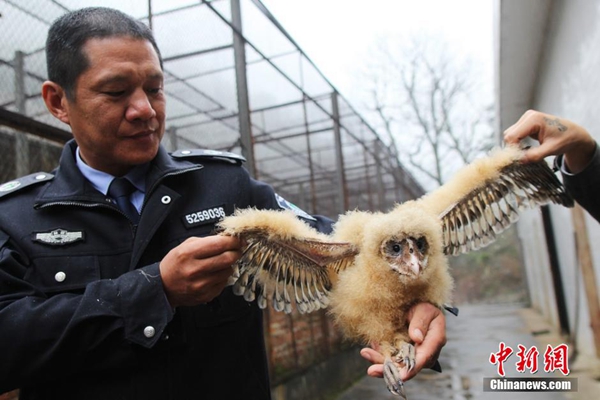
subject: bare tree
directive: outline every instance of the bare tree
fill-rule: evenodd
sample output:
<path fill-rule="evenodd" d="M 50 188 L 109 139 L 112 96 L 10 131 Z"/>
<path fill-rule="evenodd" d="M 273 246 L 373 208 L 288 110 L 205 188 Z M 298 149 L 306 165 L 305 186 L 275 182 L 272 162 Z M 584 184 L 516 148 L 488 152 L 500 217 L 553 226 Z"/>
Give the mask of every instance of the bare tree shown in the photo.
<path fill-rule="evenodd" d="M 367 107 L 371 114 L 371 122 L 382 127 L 388 135 L 392 145 L 396 146 L 403 162 L 414 171 L 416 176 L 423 176 L 439 186 L 459 167 L 469 162 L 477 155 L 488 150 L 492 144 L 493 131 L 491 102 L 473 100 L 483 96 L 476 91 L 479 87 L 474 85 L 473 68 L 467 62 L 460 66 L 457 59 L 450 56 L 447 46 L 440 40 L 422 39 L 413 39 L 409 46 L 398 47 L 389 39 L 380 39 L 375 48 L 371 63 L 366 74 L 371 101 Z"/>
<path fill-rule="evenodd" d="M 401 161 L 428 190 L 443 183 L 460 167 L 491 148 L 493 144 L 493 115 L 491 91 L 478 83 L 477 67 L 450 50 L 448 45 L 438 37 L 420 35 L 407 44 L 400 44 L 394 39 L 380 39 L 373 50 L 370 65 L 364 77 L 363 84 L 369 84 L 368 91 L 370 102 L 366 105 L 370 123 L 387 134 L 390 145 L 396 146 Z M 459 302 L 523 300 L 528 297 L 522 284 L 524 277 L 516 233 L 513 227 L 488 248 L 452 260 L 452 273 L 455 279 Z M 500 262 L 503 268 L 492 268 Z"/>

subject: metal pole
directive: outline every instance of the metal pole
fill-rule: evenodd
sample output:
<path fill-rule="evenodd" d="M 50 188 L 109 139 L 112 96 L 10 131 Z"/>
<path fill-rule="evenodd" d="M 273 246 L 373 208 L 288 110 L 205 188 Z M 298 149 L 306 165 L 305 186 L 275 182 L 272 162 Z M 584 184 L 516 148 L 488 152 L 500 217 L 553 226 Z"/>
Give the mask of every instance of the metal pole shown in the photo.
<path fill-rule="evenodd" d="M 342 214 L 349 208 L 345 175 L 342 145 L 340 124 L 338 100 L 337 93 L 333 92 L 331 96 L 332 104 L 333 122 L 336 158 L 336 171 L 338 186 L 338 203 L 339 205 L 338 210 L 339 214 Z"/>
<path fill-rule="evenodd" d="M 252 177 L 257 177 L 256 165 L 255 165 L 252 133 L 248 92 L 246 68 L 245 45 L 245 39 L 241 36 L 242 28 L 242 24 L 240 0 L 231 0 L 231 8 L 233 32 L 233 42 L 237 92 L 238 106 L 238 112 L 240 135 L 240 140 L 242 151 L 242 155 L 247 159 L 247 169 Z"/>
<path fill-rule="evenodd" d="M 13 66 L 14 64 L 15 80 L 15 100 L 17 111 L 22 115 L 26 115 L 26 102 L 25 81 L 24 60 L 25 54 L 20 51 L 16 51 Z M 26 175 L 30 172 L 29 163 L 30 158 L 28 142 L 26 133 L 21 132 L 15 132 L 15 171 L 16 177 L 20 177 Z"/>
<path fill-rule="evenodd" d="M 305 128 L 305 134 L 307 150 L 308 165 L 309 169 L 310 187 L 310 213 L 315 214 L 317 208 L 316 195 L 315 178 L 314 167 L 312 157 L 312 151 L 310 138 L 309 133 L 309 127 L 307 114 L 306 103 L 306 97 L 304 94 L 302 103 L 303 107 L 303 111 Z"/>
<path fill-rule="evenodd" d="M 179 146 L 178 143 L 177 128 L 173 126 L 172 126 L 167 129 L 170 147 L 170 150 L 173 151 L 177 150 Z"/>
<path fill-rule="evenodd" d="M 380 158 L 381 150 L 381 143 L 377 138 L 374 143 L 376 170 L 376 179 L 377 195 L 379 207 L 379 211 L 383 211 L 385 207 L 385 194 L 382 173 L 382 167 Z"/>
<path fill-rule="evenodd" d="M 304 184 L 301 182 L 297 184 L 298 190 L 298 202 L 297 206 L 301 208 L 303 210 L 307 210 L 306 203 L 306 199 L 304 189 Z M 311 211 L 311 215 L 315 213 Z"/>
<path fill-rule="evenodd" d="M 397 203 L 403 202 L 401 201 L 401 197 L 402 193 L 400 185 L 399 171 L 398 170 L 391 174 L 394 180 L 395 200 L 396 204 Z"/>
<path fill-rule="evenodd" d="M 397 189 L 396 194 L 396 202 L 401 203 L 410 197 L 407 194 L 406 184 L 407 180 L 405 177 L 404 172 L 403 170 L 398 169 L 395 175 L 396 185 Z"/>
<path fill-rule="evenodd" d="M 310 213 L 315 215 L 317 207 L 316 194 L 315 180 L 314 167 L 312 159 L 312 151 L 310 137 L 309 133 L 310 129 L 308 119 L 308 114 L 306 104 L 306 93 L 303 92 L 302 102 L 303 112 L 303 119 L 305 130 L 304 134 L 306 139 L 307 153 L 310 182 Z M 304 89 L 304 78 L 303 59 L 301 54 L 298 60 L 298 66 L 300 73 L 301 88 Z"/>
<path fill-rule="evenodd" d="M 148 0 L 148 22 L 149 28 L 152 32 L 153 28 L 153 21 L 152 4 L 152 0 Z"/>
<path fill-rule="evenodd" d="M 370 211 L 374 211 L 372 192 L 372 188 L 371 186 L 369 170 L 368 153 L 365 147 L 363 153 L 363 158 L 365 173 L 365 179 L 367 195 L 368 208 Z"/>
<path fill-rule="evenodd" d="M 554 230 L 549 209 L 547 205 L 541 207 L 542 219 L 545 234 L 551 273 L 554 290 L 558 316 L 561 332 L 561 334 L 570 335 L 571 333 L 567 309 L 567 305 L 563 286 L 563 282 L 556 245 Z"/>

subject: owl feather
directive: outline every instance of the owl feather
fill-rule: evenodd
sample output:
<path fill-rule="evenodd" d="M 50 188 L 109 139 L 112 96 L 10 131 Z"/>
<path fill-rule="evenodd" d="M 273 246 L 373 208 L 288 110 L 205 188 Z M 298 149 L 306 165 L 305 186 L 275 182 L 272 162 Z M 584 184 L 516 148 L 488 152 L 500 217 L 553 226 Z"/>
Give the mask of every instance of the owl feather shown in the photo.
<path fill-rule="evenodd" d="M 479 249 L 493 242 L 496 236 L 517 220 L 521 211 L 551 202 L 569 207 L 574 203 L 545 162 L 525 164 L 520 162 L 523 151 L 516 147 L 507 147 L 465 166 L 446 184 L 419 199 L 398 204 L 388 213 L 352 211 L 340 216 L 331 235 L 321 234 L 297 218 L 294 212 L 250 209 L 239 210 L 219 223 L 223 234 L 241 237 L 246 245 L 243 254 L 234 266 L 232 281 L 234 292 L 264 308 L 270 303 L 275 310 L 290 313 L 294 307 L 301 313 L 310 312 L 327 307 L 346 337 L 366 343 L 378 343 L 385 358 L 384 378 L 390 392 L 405 397 L 398 367 L 413 369 L 415 360 L 414 347 L 408 335 L 407 313 L 414 304 L 428 302 L 440 307 L 450 302 L 453 283 L 449 273 L 446 255 L 456 255 Z"/>

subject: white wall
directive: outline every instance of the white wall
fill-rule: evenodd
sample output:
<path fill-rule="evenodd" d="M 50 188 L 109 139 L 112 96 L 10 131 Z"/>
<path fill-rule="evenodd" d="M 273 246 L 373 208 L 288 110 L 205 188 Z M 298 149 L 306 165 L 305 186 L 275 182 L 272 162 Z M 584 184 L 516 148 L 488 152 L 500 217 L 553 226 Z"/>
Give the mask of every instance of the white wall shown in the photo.
<path fill-rule="evenodd" d="M 542 56 L 538 71 L 536 88 L 533 94 L 532 108 L 576 121 L 587 128 L 598 141 L 600 141 L 600 23 L 600 0 L 556 0 L 552 2 L 551 16 L 548 22 L 545 43 L 542 49 Z M 558 244 L 558 252 L 571 328 L 577 335 L 579 350 L 584 353 L 595 354 L 585 294 L 576 263 L 576 259 L 570 210 L 559 207 L 552 207 L 552 220 Z M 541 251 L 536 235 L 529 236 L 532 221 L 525 220 L 520 226 L 533 301 L 557 326 L 554 305 L 547 297 L 553 291 L 546 286 L 549 279 L 549 269 L 545 266 L 546 262 L 535 260 L 537 252 Z M 588 216 L 587 222 L 591 245 L 593 252 L 597 283 L 600 288 L 600 224 Z"/>

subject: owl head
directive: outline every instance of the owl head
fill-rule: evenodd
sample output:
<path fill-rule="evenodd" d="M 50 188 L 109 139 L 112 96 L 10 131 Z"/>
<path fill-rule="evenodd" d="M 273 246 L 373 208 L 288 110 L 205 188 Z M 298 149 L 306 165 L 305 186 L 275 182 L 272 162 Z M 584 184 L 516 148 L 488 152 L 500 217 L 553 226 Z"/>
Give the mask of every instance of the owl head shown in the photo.
<path fill-rule="evenodd" d="M 439 257 L 443 258 L 440 223 L 438 218 L 428 213 L 412 201 L 397 206 L 391 213 L 375 215 L 365 226 L 360 247 L 360 256 L 366 255 L 365 265 L 378 270 L 380 273 L 384 271 L 395 274 L 402 280 L 410 280 L 428 275 L 430 266 L 439 262 Z"/>

